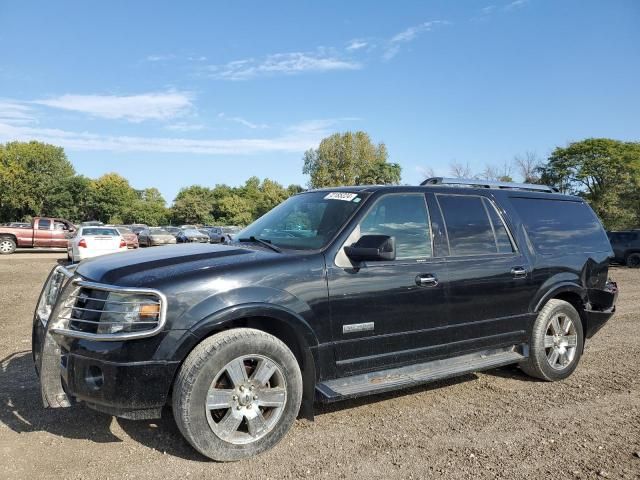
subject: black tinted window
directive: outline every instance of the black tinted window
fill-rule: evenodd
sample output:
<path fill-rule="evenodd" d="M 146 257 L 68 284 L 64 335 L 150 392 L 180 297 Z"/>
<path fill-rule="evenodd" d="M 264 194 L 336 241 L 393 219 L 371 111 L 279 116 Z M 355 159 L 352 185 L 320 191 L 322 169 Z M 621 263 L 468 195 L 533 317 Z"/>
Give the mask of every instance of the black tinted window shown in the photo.
<path fill-rule="evenodd" d="M 450 255 L 455 256 L 494 254 L 499 252 L 493 227 L 487 209 L 482 198 L 478 196 L 446 195 L 436 195 L 444 217 L 449 243 Z M 496 225 L 501 226 L 501 222 Z"/>
<path fill-rule="evenodd" d="M 547 199 L 521 198 L 512 198 L 511 201 L 525 225 L 525 229 L 536 251 L 542 255 L 572 253 L 601 252 L 610 252 L 610 245 L 607 237 L 598 219 L 589 206 L 582 202 Z"/>
<path fill-rule="evenodd" d="M 49 230 L 50 228 L 50 224 L 51 224 L 50 220 L 46 219 L 40 219 L 38 223 L 38 229 L 41 230 Z"/>
<path fill-rule="evenodd" d="M 432 256 L 428 217 L 424 194 L 399 194 L 397 195 L 386 195 L 376 202 L 360 224 L 360 235 L 385 235 L 395 237 L 396 247 L 396 259 L 424 258 Z"/>
<path fill-rule="evenodd" d="M 506 227 L 496 209 L 494 203 L 483 197 L 483 202 L 489 214 L 490 220 L 494 231 L 496 246 L 498 253 L 506 253 L 513 252 L 514 248 Z"/>

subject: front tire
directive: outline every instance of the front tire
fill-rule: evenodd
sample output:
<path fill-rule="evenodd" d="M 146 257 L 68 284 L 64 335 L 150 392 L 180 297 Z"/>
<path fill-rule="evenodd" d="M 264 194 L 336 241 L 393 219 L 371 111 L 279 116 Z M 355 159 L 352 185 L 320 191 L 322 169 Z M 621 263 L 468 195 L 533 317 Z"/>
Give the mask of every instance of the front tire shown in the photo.
<path fill-rule="evenodd" d="M 259 330 L 240 328 L 225 331 L 207 338 L 194 348 L 183 364 L 174 383 L 172 407 L 176 422 L 182 434 L 193 447 L 205 456 L 217 461 L 235 461 L 259 454 L 273 447 L 282 439 L 294 422 L 299 410 L 302 396 L 302 377 L 296 358 L 288 347 L 277 338 Z"/>
<path fill-rule="evenodd" d="M 557 299 L 551 299 L 540 311 L 531 331 L 529 357 L 520 364 L 520 368 L 529 375 L 547 381 L 555 381 L 562 380 L 570 376 L 577 367 L 582 353 L 584 340 L 582 324 L 579 314 L 571 304 L 565 301 Z"/>

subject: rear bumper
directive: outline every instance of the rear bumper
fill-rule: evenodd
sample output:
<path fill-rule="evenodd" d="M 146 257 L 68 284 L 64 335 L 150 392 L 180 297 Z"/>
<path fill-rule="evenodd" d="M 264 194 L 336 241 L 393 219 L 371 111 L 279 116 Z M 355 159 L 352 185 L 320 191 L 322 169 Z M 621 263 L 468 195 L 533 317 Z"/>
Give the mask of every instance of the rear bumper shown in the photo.
<path fill-rule="evenodd" d="M 587 293 L 589 301 L 589 306 L 584 311 L 586 323 L 585 336 L 589 338 L 593 337 L 606 323 L 615 313 L 615 306 L 619 291 L 616 283 L 609 280 L 603 289 L 589 289 Z"/>

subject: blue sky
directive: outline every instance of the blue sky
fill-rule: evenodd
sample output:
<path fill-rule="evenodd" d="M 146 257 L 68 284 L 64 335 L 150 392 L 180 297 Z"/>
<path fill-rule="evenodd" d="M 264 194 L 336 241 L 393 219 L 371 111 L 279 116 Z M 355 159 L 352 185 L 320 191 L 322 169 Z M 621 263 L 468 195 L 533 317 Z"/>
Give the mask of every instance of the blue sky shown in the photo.
<path fill-rule="evenodd" d="M 78 172 L 93 177 L 113 170 L 127 177 L 136 189 L 157 185 L 170 203 L 182 185 L 242 184 L 249 176 L 269 177 L 284 184 L 308 182 L 301 172 L 303 152 L 332 132 L 361 129 L 387 144 L 391 160 L 402 164 L 404 183 L 419 183 L 428 167 L 446 176 L 450 162 L 467 163 L 477 172 L 487 164 L 500 164 L 528 150 L 544 158 L 555 147 L 593 135 L 628 140 L 640 140 L 640 1 L 524 0 L 365 2 L 324 1 L 320 2 L 44 2 L 0 1 L 0 141 L 37 139 L 63 146 Z"/>

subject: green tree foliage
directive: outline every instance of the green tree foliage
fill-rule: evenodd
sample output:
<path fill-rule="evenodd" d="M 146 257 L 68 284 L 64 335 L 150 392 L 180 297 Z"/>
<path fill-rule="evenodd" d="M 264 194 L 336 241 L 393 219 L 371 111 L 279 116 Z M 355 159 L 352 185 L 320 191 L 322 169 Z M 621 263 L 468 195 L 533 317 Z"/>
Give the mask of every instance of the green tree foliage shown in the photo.
<path fill-rule="evenodd" d="M 89 208 L 92 218 L 107 223 L 123 223 L 123 213 L 138 200 L 139 196 L 129 183 L 128 180 L 116 173 L 108 173 L 91 182 L 89 188 Z"/>
<path fill-rule="evenodd" d="M 12 220 L 39 215 L 47 214 L 51 205 L 50 198 L 59 198 L 64 196 L 64 184 L 72 178 L 75 174 L 73 167 L 67 158 L 62 148 L 34 141 L 29 142 L 11 142 L 0 146 L 0 220 Z"/>
<path fill-rule="evenodd" d="M 194 185 L 180 190 L 174 201 L 172 212 L 173 219 L 176 223 L 197 224 L 209 224 L 213 222 L 212 208 L 214 196 L 212 189 L 199 185 Z"/>
<path fill-rule="evenodd" d="M 134 201 L 132 205 L 128 207 L 123 211 L 122 216 L 124 223 L 142 223 L 152 226 L 156 226 L 166 224 L 169 218 L 169 211 L 166 206 L 166 202 L 157 188 L 153 187 L 136 192 L 138 198 Z"/>
<path fill-rule="evenodd" d="M 562 192 L 583 196 L 591 205 L 603 222 L 607 229 L 637 228 L 640 224 L 640 142 L 625 142 L 604 138 L 590 138 L 579 142 L 575 142 L 563 148 L 557 147 L 548 159 L 548 163 L 540 168 L 541 178 L 539 182 L 558 186 Z"/>
<path fill-rule="evenodd" d="M 396 184 L 400 182 L 401 174 L 401 166 L 396 163 L 388 163 L 388 154 L 385 143 L 373 144 L 368 134 L 361 131 L 354 132 L 336 133 L 322 140 L 318 148 L 308 150 L 304 155 L 303 173 L 310 176 L 309 187 L 316 188 L 332 186 L 374 184 Z"/>

